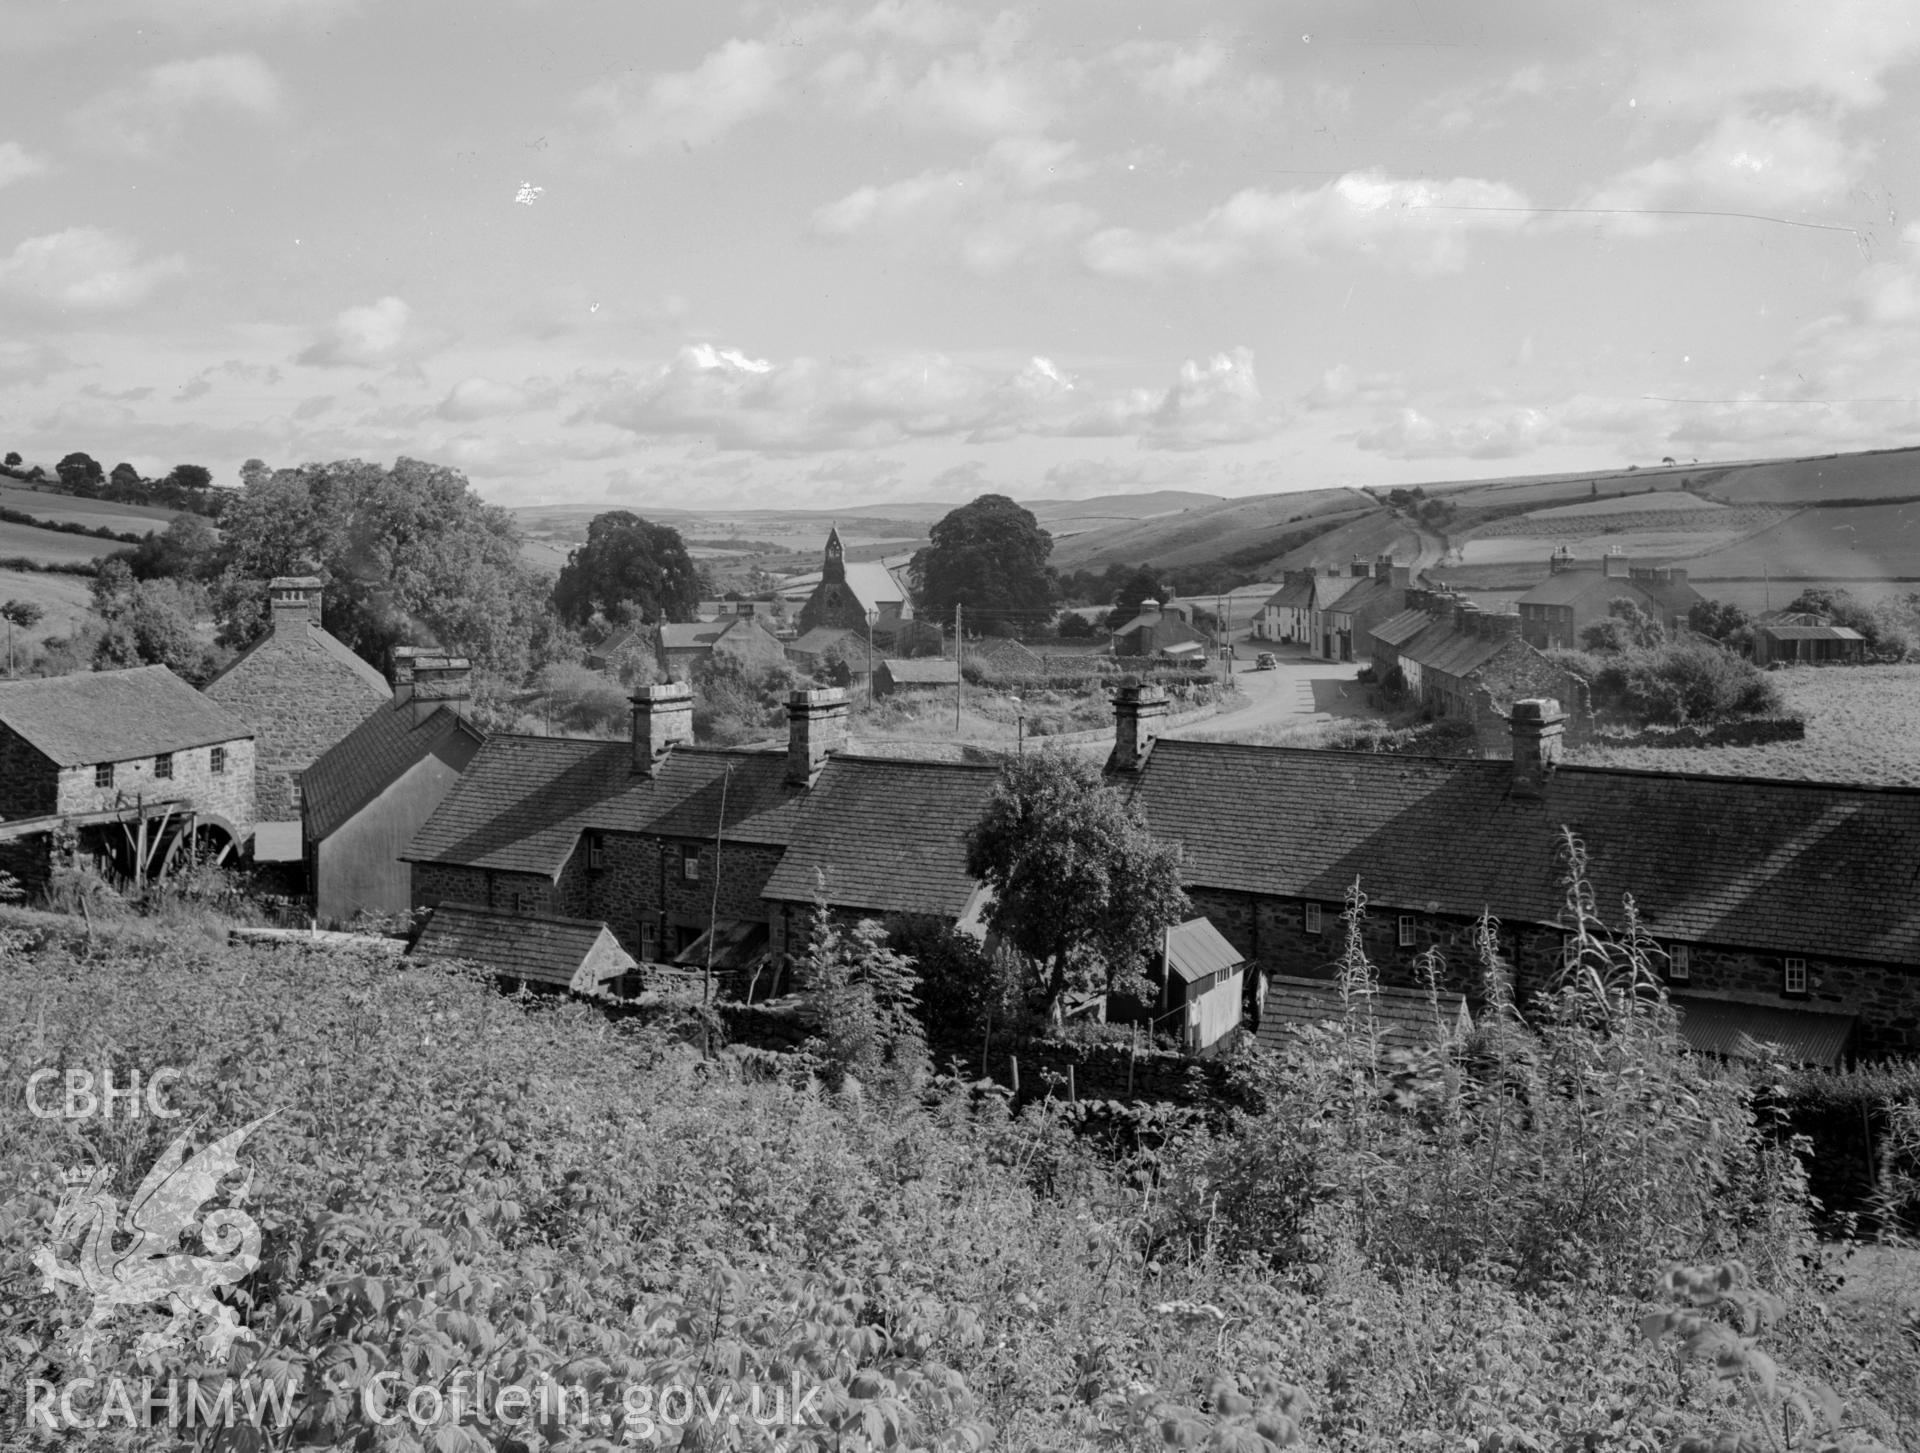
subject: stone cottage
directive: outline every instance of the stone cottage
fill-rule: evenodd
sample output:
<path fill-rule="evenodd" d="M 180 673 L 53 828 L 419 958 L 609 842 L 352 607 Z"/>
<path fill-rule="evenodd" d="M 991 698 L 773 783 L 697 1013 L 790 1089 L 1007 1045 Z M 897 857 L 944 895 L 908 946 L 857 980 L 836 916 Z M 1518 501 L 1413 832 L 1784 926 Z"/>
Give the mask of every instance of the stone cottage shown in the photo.
<path fill-rule="evenodd" d="M 1484 910 L 1494 915 L 1522 1002 L 1560 972 L 1570 929 L 1563 878 L 1567 832 L 1583 843 L 1601 914 L 1617 926 L 1623 894 L 1632 893 L 1691 1037 L 1704 1046 L 1734 1023 L 1768 1016 L 1795 1028 L 1785 1047 L 1790 1056 L 1828 1063 L 1847 1053 L 1911 1053 L 1920 1048 L 1920 902 L 1910 890 L 1920 875 L 1920 790 L 1560 765 L 1564 713 L 1554 701 L 1521 700 L 1511 714 L 1512 760 L 1457 760 L 1156 739 L 1166 693 L 1133 685 L 1118 693 L 1111 777 L 1144 812 L 1155 835 L 1184 846 L 1183 881 L 1196 906 L 1261 973 L 1327 980 L 1340 953 L 1344 900 L 1356 883 L 1367 899 L 1362 934 L 1384 983 L 1417 988 L 1414 958 L 1429 947 L 1444 955 L 1446 990 L 1474 995 L 1473 925 Z"/>
<path fill-rule="evenodd" d="M 381 673 L 321 626 L 322 581 L 316 576 L 275 577 L 269 586 L 271 624 L 266 634 L 206 685 L 203 692 L 252 727 L 256 738 L 255 788 L 262 838 L 256 858 L 297 862 L 302 858 L 300 775 L 388 698 L 388 686 Z"/>

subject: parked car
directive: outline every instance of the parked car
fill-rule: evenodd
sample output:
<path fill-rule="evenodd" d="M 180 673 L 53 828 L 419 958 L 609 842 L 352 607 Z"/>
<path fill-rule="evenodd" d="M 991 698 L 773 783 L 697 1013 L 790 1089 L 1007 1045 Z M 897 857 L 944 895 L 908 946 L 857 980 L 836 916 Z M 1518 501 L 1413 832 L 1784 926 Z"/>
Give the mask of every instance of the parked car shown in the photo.
<path fill-rule="evenodd" d="M 1255 663 L 1255 670 L 1276 669 L 1278 664 L 1276 654 L 1264 651 L 1257 656 Z"/>

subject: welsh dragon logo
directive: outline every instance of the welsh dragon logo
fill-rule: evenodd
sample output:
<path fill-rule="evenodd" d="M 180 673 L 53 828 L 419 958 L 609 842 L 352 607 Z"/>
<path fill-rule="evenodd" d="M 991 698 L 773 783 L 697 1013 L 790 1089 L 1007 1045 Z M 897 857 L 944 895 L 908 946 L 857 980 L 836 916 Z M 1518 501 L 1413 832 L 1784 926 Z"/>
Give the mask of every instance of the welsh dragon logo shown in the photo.
<path fill-rule="evenodd" d="M 74 1351 L 87 1364 L 113 1309 L 165 1303 L 172 1316 L 164 1326 L 144 1334 L 134 1346 L 137 1354 L 183 1345 L 195 1311 L 212 1323 L 199 1342 L 210 1358 L 224 1359 L 235 1340 L 256 1340 L 230 1307 L 215 1299 L 214 1289 L 243 1280 L 259 1263 L 259 1227 L 239 1206 L 251 1188 L 251 1168 L 224 1206 L 198 1220 L 199 1237 L 210 1255 L 194 1255 L 178 1249 L 180 1235 L 195 1226 L 201 1206 L 215 1196 L 223 1179 L 242 1172 L 237 1149 L 270 1114 L 233 1131 L 188 1157 L 188 1132 L 177 1138 L 147 1174 L 121 1218 L 118 1200 L 106 1189 L 111 1169 L 100 1165 L 67 1170 L 50 1240 L 33 1257 L 50 1293 L 69 1283 L 93 1295 L 92 1312 L 74 1335 Z M 77 1261 L 58 1260 L 53 1248 L 79 1241 Z M 132 1238 L 123 1249 L 114 1244 L 122 1237 Z"/>

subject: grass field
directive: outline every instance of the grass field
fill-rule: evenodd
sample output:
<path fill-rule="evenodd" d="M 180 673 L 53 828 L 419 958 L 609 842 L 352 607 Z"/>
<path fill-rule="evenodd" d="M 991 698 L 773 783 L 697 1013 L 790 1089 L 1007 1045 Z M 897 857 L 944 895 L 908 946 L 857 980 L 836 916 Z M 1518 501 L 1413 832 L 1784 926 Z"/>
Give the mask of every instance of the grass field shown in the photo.
<path fill-rule="evenodd" d="M 39 605 L 44 613 L 42 620 L 33 627 L 15 632 L 15 657 L 22 663 L 30 659 L 33 648 L 50 636 L 65 636 L 91 609 L 87 579 L 72 575 L 0 570 L 0 602 L 20 599 Z M 4 661 L 5 639 L 4 623 L 0 623 L 0 662 Z"/>
<path fill-rule="evenodd" d="M 1697 511 L 1718 512 L 1728 507 L 1687 493 L 1677 492 L 1645 494 L 1590 500 L 1576 504 L 1552 507 L 1533 511 L 1527 518 L 1535 520 L 1576 520 L 1591 517 L 1646 514 L 1673 515 Z M 1489 533 L 1498 526 L 1489 526 Z"/>
<path fill-rule="evenodd" d="M 1920 787 L 1920 734 L 1912 726 L 1920 717 L 1920 664 L 1850 668 L 1794 668 L 1771 674 L 1791 710 L 1808 718 L 1807 737 L 1801 742 L 1752 747 L 1683 749 L 1581 747 L 1567 754 L 1569 762 L 1702 773 Z"/>
<path fill-rule="evenodd" d="M 1354 490 L 1336 489 L 1249 497 L 1078 533 L 1057 542 L 1050 563 L 1062 570 L 1098 568 L 1111 563 L 1134 564 L 1149 562 L 1162 568 L 1209 563 L 1298 531 L 1328 517 L 1380 513 L 1373 498 Z"/>
<path fill-rule="evenodd" d="M 163 529 L 175 518 L 176 511 L 32 490 L 14 485 L 0 485 L 0 507 L 30 514 L 39 519 L 140 534 Z"/>
<path fill-rule="evenodd" d="M 1886 504 L 1802 510 L 1728 547 L 1700 555 L 1688 567 L 1694 580 L 1769 576 L 1818 580 L 1920 580 L 1920 504 Z"/>
<path fill-rule="evenodd" d="M 127 547 L 119 542 L 0 522 L 0 557 L 23 557 L 52 564 L 94 560 Z"/>
<path fill-rule="evenodd" d="M 1836 499 L 1894 499 L 1920 496 L 1920 449 L 1902 449 L 1766 462 L 1732 468 L 1699 491 L 1730 503 L 1814 503 Z"/>

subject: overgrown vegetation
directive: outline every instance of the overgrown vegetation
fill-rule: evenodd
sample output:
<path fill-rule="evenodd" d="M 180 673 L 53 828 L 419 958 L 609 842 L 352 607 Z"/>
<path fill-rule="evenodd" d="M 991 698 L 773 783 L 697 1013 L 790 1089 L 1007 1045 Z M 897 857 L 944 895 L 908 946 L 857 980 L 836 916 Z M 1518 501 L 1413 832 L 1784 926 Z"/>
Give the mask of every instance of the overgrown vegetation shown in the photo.
<path fill-rule="evenodd" d="M 1819 1309 L 1794 1149 L 1757 1113 L 1753 1085 L 1684 1054 L 1634 928 L 1609 936 L 1576 894 L 1577 971 L 1524 1030 L 1503 997 L 1496 924 L 1482 935 L 1480 1028 L 1414 1056 L 1376 1056 L 1363 963 L 1351 964 L 1347 1017 L 1278 1057 L 1245 1056 L 1235 1072 L 1259 1101 L 1215 1133 L 1179 1114 L 1141 1145 L 1080 1134 L 1101 1117 L 938 1078 L 921 1085 L 904 1006 L 914 967 L 865 928 L 821 933 L 811 981 L 824 1031 L 813 1059 L 701 1053 L 634 1019 L 613 1024 L 582 1003 L 505 996 L 471 975 L 338 953 L 237 949 L 113 923 L 98 928 L 0 909 L 0 993 L 22 1010 L 0 1023 L 0 1058 L 16 1088 L 33 1069 L 178 1070 L 167 1097 L 189 1117 L 60 1123 L 10 1108 L 0 1119 L 0 1178 L 14 1190 L 0 1219 L 0 1379 L 69 1385 L 82 1375 L 234 1377 L 295 1385 L 293 1429 L 266 1446 L 613 1447 L 642 1432 L 621 1394 L 677 1382 L 745 1401 L 755 1385 L 820 1385 L 812 1416 L 782 1442 L 800 1448 L 1268 1449 L 1814 1447 L 1898 1446 L 1914 1432 L 1913 1355 Z M 131 1350 L 158 1312 L 116 1313 L 86 1370 L 70 1340 L 87 1298 L 43 1288 L 28 1259 L 55 1238 L 61 1168 L 96 1155 L 118 1207 L 186 1124 L 204 1139 L 272 1113 L 244 1148 L 261 1257 L 232 1295 L 252 1334 L 217 1365 L 198 1347 Z M 488 1415 L 376 1431 L 357 1398 L 376 1376 L 441 1392 L 482 1372 L 498 1386 L 578 1385 L 565 1422 L 512 1426 Z M 65 1446 L 189 1447 L 188 1437 L 108 1427 L 62 1433 Z M 760 1433 L 693 1425 L 700 1446 L 766 1446 Z M 1764 1286 L 1767 1327 L 1741 1323 Z M 75 1389 L 74 1409 L 91 1416 L 99 1391 Z M 1709 1355 L 1675 1358 L 1655 1335 Z"/>
<path fill-rule="evenodd" d="M 1769 675 L 1730 650 L 1703 639 L 1685 638 L 1644 647 L 1632 646 L 1610 652 L 1551 650 L 1546 653 L 1551 662 L 1586 682 L 1596 717 L 1635 724 L 1702 725 L 1781 713 L 1784 705 L 1780 690 Z"/>

